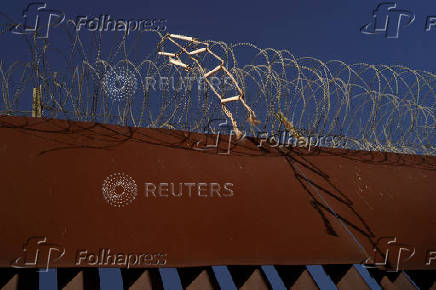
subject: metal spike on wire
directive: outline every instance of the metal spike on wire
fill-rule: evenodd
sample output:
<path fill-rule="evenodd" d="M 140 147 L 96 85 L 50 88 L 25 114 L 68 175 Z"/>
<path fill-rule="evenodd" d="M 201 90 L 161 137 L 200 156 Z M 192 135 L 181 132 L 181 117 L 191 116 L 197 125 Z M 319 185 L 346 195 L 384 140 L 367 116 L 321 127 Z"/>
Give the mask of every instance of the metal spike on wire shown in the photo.
<path fill-rule="evenodd" d="M 248 119 L 251 124 L 256 125 L 260 123 L 257 119 L 255 113 L 245 101 L 244 97 L 244 93 L 232 73 L 226 68 L 224 60 L 216 54 L 210 49 L 209 43 L 205 42 L 202 42 L 195 38 L 187 36 L 175 34 L 165 34 L 158 45 L 159 50 L 167 39 L 181 50 L 177 53 L 161 51 L 157 51 L 159 55 L 165 56 L 169 57 L 169 62 L 174 65 L 179 66 L 188 71 L 192 69 L 192 65 L 183 63 L 180 57 L 182 53 L 190 58 L 198 68 L 206 82 L 212 91 L 218 98 L 220 100 L 222 109 L 231 122 L 238 139 L 243 135 L 239 129 L 236 121 L 232 114 L 226 105 L 228 102 L 240 101 L 248 112 L 250 117 Z M 231 80 L 238 92 L 238 95 L 228 98 L 224 98 L 214 87 L 210 81 L 209 78 L 221 71 L 224 72 Z M 204 68 L 200 62 L 195 56 L 204 53 L 208 53 L 220 62 L 216 67 L 208 71 Z M 183 46 L 176 41 L 179 40 L 186 41 L 188 44 L 201 45 L 205 46 L 191 51 L 187 51 L 187 46 Z"/>
<path fill-rule="evenodd" d="M 36 88 L 33 88 L 33 92 L 32 109 L 32 117 L 41 117 L 42 115 L 42 95 L 41 91 L 42 89 L 41 85 Z"/>

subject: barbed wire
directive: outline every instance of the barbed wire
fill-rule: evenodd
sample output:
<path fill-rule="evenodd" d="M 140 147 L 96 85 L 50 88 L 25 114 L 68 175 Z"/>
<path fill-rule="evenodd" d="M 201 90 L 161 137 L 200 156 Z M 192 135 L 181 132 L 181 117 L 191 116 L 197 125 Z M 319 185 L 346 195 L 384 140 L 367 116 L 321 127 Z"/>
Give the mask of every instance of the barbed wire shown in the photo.
<path fill-rule="evenodd" d="M 350 140 L 344 146 L 350 149 L 431 155 L 436 155 L 436 75 L 430 72 L 414 69 L 401 65 L 376 65 L 364 63 L 348 64 L 339 60 L 324 61 L 311 57 L 297 57 L 289 51 L 270 48 L 260 48 L 250 43 L 228 44 L 222 41 L 206 40 L 210 49 L 224 61 L 224 66 L 233 76 L 244 94 L 244 100 L 256 114 L 260 124 L 253 124 L 247 111 L 238 103 L 228 103 L 228 107 L 241 130 L 253 136 L 259 131 L 274 133 L 287 128 L 291 124 L 303 136 L 341 136 Z M 159 127 L 200 132 L 213 120 L 226 118 L 219 101 L 205 84 L 202 72 L 195 67 L 188 70 L 168 63 L 168 58 L 157 54 L 157 46 L 164 35 L 157 31 L 140 32 L 129 35 L 113 32 L 77 32 L 69 23 L 57 28 L 57 33 L 62 33 L 69 49 L 62 52 L 62 62 L 50 60 L 55 48 L 49 39 L 38 39 L 36 34 L 23 36 L 31 52 L 31 60 L 21 59 L 6 66 L 5 61 L 0 60 L 0 114 L 15 115 L 31 115 L 32 88 L 41 87 L 42 116 L 81 121 L 92 121 L 139 127 Z M 235 96 L 236 88 L 226 78 L 225 74 L 216 74 L 212 82 L 216 90 L 225 98 Z M 209 55 L 197 55 L 197 59 L 205 67 L 211 69 L 217 65 Z M 150 49 L 148 55 L 138 49 L 141 43 Z M 104 39 L 105 34 L 116 34 L 109 42 Z"/>

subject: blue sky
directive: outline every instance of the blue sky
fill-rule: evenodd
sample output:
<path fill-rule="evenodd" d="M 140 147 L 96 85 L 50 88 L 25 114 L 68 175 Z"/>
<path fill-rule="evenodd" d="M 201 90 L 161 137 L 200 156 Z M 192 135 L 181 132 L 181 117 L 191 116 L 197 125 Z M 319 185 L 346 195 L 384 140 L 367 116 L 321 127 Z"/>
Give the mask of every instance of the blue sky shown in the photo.
<path fill-rule="evenodd" d="M 397 1 L 398 8 L 411 11 L 417 16 L 413 24 L 400 30 L 400 37 L 396 39 L 388 39 L 381 35 L 365 35 L 359 32 L 360 27 L 370 22 L 372 10 L 381 2 L 369 0 L 355 0 L 323 1 L 319 0 L 303 1 L 227 1 L 145 1 L 133 0 L 113 1 L 92 1 L 79 0 L 75 1 L 47 1 L 49 8 L 64 11 L 69 19 L 82 15 L 93 15 L 107 14 L 121 18 L 150 18 L 155 17 L 167 19 L 168 32 L 191 35 L 204 39 L 222 40 L 228 42 L 251 42 L 261 47 L 273 47 L 279 49 L 288 49 L 297 56 L 312 56 L 322 60 L 339 59 L 352 63 L 363 61 L 376 64 L 403 64 L 422 70 L 436 71 L 436 65 L 431 61 L 432 53 L 436 44 L 436 27 L 433 31 L 425 32 L 426 16 L 436 15 L 436 3 L 430 0 L 412 1 Z M 11 0 L 4 0 L 0 10 L 17 19 L 21 20 L 21 10 L 31 1 Z M 11 35 L 7 38 L 8 44 L 0 47 L 1 57 L 18 58 L 17 48 L 21 38 L 15 35 Z"/>

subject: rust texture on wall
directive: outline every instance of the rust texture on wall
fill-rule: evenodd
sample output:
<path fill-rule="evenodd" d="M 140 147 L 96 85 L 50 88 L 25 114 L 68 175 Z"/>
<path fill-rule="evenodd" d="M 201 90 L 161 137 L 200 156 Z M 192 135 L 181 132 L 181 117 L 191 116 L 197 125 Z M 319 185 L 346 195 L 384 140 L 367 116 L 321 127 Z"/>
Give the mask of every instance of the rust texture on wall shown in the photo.
<path fill-rule="evenodd" d="M 436 269 L 436 157 L 320 148 L 312 149 L 272 147 L 253 138 L 231 143 L 221 138 L 217 147 L 207 145 L 214 144 L 215 136 L 163 129 L 131 128 L 101 124 L 36 118 L 0 116 L 0 203 L 2 207 L 0 214 L 0 267 L 32 267 L 174 267 L 216 265 L 258 265 L 353 264 L 366 262 L 390 269 Z"/>

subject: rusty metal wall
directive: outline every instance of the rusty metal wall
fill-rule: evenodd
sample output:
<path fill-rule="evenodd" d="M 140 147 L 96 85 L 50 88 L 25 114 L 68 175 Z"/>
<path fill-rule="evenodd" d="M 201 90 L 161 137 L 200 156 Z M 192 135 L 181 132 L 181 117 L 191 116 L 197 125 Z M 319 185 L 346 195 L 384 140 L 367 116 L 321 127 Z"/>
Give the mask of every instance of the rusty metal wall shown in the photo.
<path fill-rule="evenodd" d="M 172 130 L 117 127 L 110 125 L 35 118 L 0 116 L 0 174 L 1 193 L 0 231 L 3 236 L 0 245 L 0 266 L 5 267 L 82 267 L 185 267 L 212 265 L 283 265 L 383 263 L 380 258 L 389 248 L 388 262 L 381 266 L 391 269 L 436 269 L 436 231 L 435 192 L 436 178 L 436 158 L 432 157 L 321 148 L 312 149 L 259 147 L 256 139 L 248 138 L 232 145 L 229 152 L 225 140 L 216 147 L 205 147 L 215 137 Z M 154 196 L 146 196 L 146 183 L 195 183 L 193 194 L 174 197 L 167 189 Z M 197 188 L 199 183 L 231 184 L 232 194 L 228 191 L 219 194 Z M 103 195 L 120 180 L 126 196 Z M 109 248 L 111 254 L 121 254 L 119 261 L 106 252 Z M 136 258 L 141 255 L 143 259 L 141 264 Z"/>

